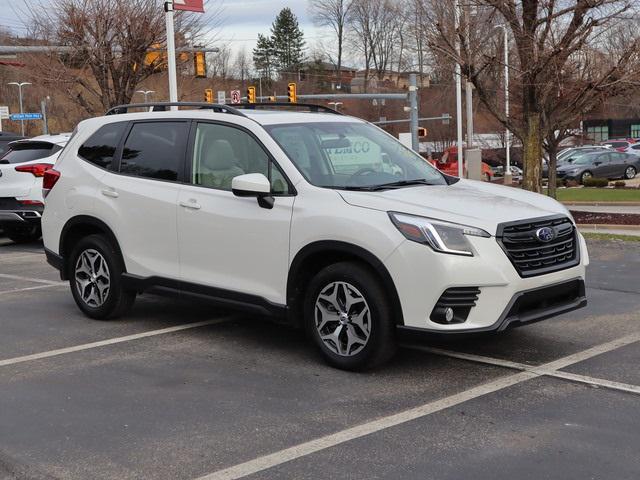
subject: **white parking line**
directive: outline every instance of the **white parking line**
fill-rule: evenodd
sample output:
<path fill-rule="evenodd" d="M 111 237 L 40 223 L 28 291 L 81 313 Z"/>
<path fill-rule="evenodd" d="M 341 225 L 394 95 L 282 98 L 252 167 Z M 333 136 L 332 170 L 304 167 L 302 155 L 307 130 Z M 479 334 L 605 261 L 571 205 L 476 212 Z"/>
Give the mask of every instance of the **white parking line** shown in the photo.
<path fill-rule="evenodd" d="M 537 367 L 496 359 L 489 359 L 491 364 L 497 365 L 501 363 L 508 368 L 526 368 L 525 371 L 489 382 L 462 392 L 396 414 L 381 418 L 332 434 L 241 463 L 200 477 L 196 480 L 235 480 L 282 464 L 308 455 L 406 422 L 418 419 L 470 400 L 486 395 L 540 376 L 540 374 L 529 369 L 552 372 L 557 364 L 564 367 L 638 341 L 640 334 L 633 334 Z M 473 357 L 484 357 L 450 352 L 458 358 L 465 357 L 468 361 Z M 571 375 L 573 380 L 578 381 L 579 375 Z M 446 350 L 434 349 L 442 354 Z"/>
<path fill-rule="evenodd" d="M 479 363 L 525 371 L 541 376 L 548 376 L 627 392 L 640 394 L 640 386 L 607 380 L 589 376 L 560 371 L 561 368 L 621 347 L 635 342 L 640 341 L 640 333 L 630 335 L 560 359 L 541 366 L 530 365 L 506 360 L 431 347 L 411 345 L 405 345 L 406 348 L 422 351 L 433 354 Z"/>
<path fill-rule="evenodd" d="M 32 282 L 37 283 L 49 284 L 51 285 L 60 283 L 60 281 L 55 281 L 29 277 L 7 274 L 0 274 L 0 279 L 3 278 L 12 280 L 16 280 Z"/>
<path fill-rule="evenodd" d="M 55 350 L 17 357 L 0 360 L 0 367 L 8 366 L 30 361 L 57 356 L 69 353 L 87 350 L 104 346 L 116 344 L 139 339 L 181 331 L 195 328 L 224 322 L 232 320 L 235 317 L 225 317 L 223 318 L 208 320 L 180 325 L 119 337 L 89 343 Z"/>
<path fill-rule="evenodd" d="M 60 282 L 55 284 L 41 285 L 30 287 L 20 288 L 3 291 L 0 291 L 0 296 L 7 294 L 18 293 L 26 291 L 36 290 L 57 287 L 65 286 L 69 285 L 65 282 Z"/>

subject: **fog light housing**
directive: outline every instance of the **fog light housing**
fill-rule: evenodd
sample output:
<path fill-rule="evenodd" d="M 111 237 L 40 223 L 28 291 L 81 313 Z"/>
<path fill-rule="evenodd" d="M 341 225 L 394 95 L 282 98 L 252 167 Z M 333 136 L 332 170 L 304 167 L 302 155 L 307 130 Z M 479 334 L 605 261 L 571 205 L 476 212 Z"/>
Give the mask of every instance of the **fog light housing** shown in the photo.
<path fill-rule="evenodd" d="M 466 321 L 471 310 L 476 304 L 481 290 L 477 287 L 456 287 L 448 289 L 442 294 L 431 313 L 429 319 L 437 324 L 452 324 L 463 323 Z"/>

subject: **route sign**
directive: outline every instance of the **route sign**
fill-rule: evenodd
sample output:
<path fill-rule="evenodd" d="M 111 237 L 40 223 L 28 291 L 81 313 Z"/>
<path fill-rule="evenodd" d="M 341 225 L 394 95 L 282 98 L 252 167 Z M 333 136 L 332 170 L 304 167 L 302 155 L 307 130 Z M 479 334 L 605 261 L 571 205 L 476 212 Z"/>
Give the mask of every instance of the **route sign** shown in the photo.
<path fill-rule="evenodd" d="M 20 113 L 16 114 L 11 114 L 9 118 L 13 121 L 28 120 L 41 120 L 43 117 L 42 113 Z"/>
<path fill-rule="evenodd" d="M 231 93 L 231 99 L 233 104 L 237 104 L 241 103 L 241 94 L 240 90 L 232 90 Z"/>

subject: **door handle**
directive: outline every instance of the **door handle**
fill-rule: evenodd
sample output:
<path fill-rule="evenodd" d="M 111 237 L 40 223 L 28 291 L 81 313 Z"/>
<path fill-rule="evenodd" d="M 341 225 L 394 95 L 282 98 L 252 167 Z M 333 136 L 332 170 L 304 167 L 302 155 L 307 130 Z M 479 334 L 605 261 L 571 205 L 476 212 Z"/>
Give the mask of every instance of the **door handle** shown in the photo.
<path fill-rule="evenodd" d="M 201 208 L 201 205 L 197 203 L 197 201 L 193 199 L 190 199 L 190 200 L 186 202 L 182 201 L 179 202 L 179 205 L 183 207 L 191 209 L 198 210 Z"/>
<path fill-rule="evenodd" d="M 112 188 L 105 188 L 107 189 L 102 189 L 101 192 L 104 195 L 108 197 L 114 198 L 118 198 L 119 196 L 118 192 L 114 191 L 116 190 Z"/>

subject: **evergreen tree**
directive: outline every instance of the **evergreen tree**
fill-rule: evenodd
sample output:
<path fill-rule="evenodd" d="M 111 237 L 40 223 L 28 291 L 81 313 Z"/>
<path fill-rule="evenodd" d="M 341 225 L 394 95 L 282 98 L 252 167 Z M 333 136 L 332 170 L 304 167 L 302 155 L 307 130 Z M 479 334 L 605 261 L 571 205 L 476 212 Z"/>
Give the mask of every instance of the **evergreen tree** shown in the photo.
<path fill-rule="evenodd" d="M 280 11 L 272 25 L 271 31 L 272 35 L 273 46 L 277 60 L 278 66 L 281 72 L 294 72 L 298 70 L 304 58 L 304 50 L 305 46 L 304 35 L 302 31 L 299 27 L 298 20 L 290 8 L 285 8 Z"/>
<path fill-rule="evenodd" d="M 276 62 L 277 60 L 275 52 L 273 39 L 258 33 L 258 39 L 255 47 L 253 51 L 253 60 L 255 68 L 259 73 L 260 77 L 269 80 L 273 78 L 273 74 L 276 67 Z"/>

